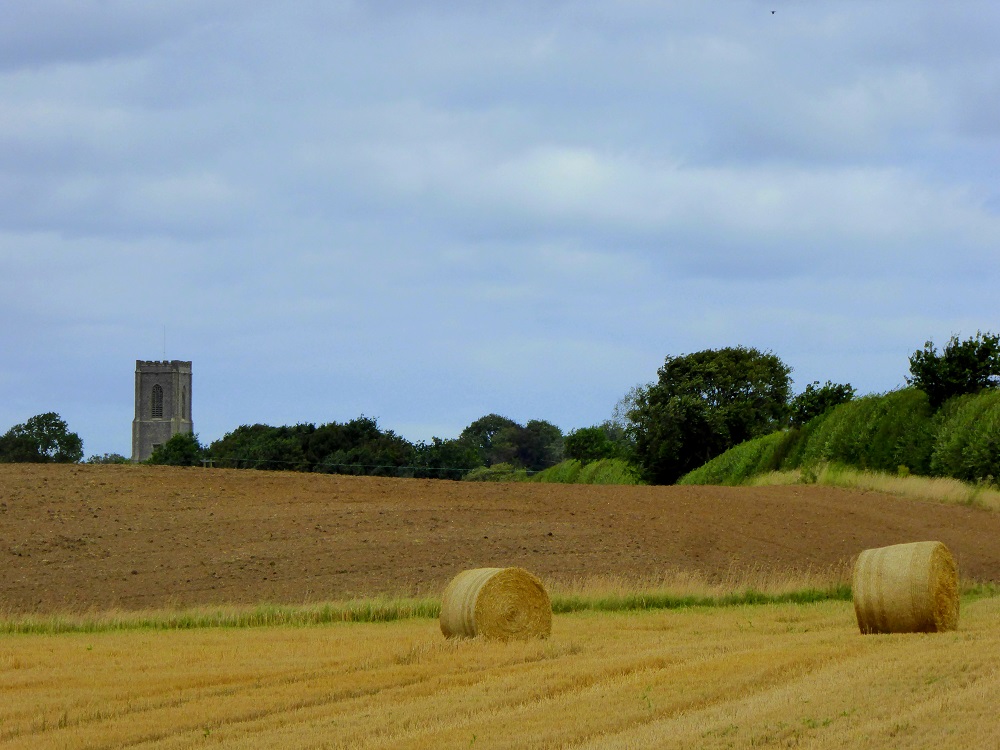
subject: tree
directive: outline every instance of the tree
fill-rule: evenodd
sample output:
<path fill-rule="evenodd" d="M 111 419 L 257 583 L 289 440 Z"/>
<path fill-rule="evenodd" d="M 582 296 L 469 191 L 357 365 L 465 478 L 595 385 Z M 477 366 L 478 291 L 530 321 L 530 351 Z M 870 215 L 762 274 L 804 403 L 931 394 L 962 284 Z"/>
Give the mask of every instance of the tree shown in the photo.
<path fill-rule="evenodd" d="M 160 465 L 183 466 L 195 466 L 200 464 L 205 452 L 196 435 L 192 433 L 177 433 L 170 438 L 161 446 L 154 451 L 146 463 Z"/>
<path fill-rule="evenodd" d="M 77 434 L 69 431 L 66 423 L 57 413 L 49 412 L 31 417 L 25 423 L 16 425 L 0 438 L 0 462 L 78 463 L 83 459 L 83 441 Z"/>
<path fill-rule="evenodd" d="M 412 476 L 415 457 L 415 448 L 409 441 L 390 430 L 380 430 L 376 419 L 362 415 L 346 424 L 332 423 L 318 427 L 308 440 L 307 455 L 314 464 L 314 470 L 329 473 L 369 475 Z"/>
<path fill-rule="evenodd" d="M 577 429 L 571 432 L 565 437 L 565 458 L 578 460 L 584 463 L 604 459 L 620 457 L 620 448 L 611 438 L 605 424 Z"/>
<path fill-rule="evenodd" d="M 478 465 L 488 466 L 508 460 L 511 457 L 500 454 L 509 453 L 512 447 L 509 437 L 511 428 L 521 428 L 519 424 L 513 420 L 495 413 L 491 413 L 476 420 L 463 430 L 459 437 L 460 441 L 475 449 L 478 455 Z M 507 440 L 496 440 L 505 429 L 507 430 Z"/>
<path fill-rule="evenodd" d="M 240 426 L 212 443 L 207 450 L 208 456 L 218 462 L 220 466 L 234 468 L 251 468 L 271 470 L 289 470 L 306 468 L 306 461 L 302 446 L 302 435 L 308 432 L 308 428 L 316 429 L 311 425 L 298 425 L 294 427 L 274 427 L 262 424 Z"/>
<path fill-rule="evenodd" d="M 975 392 L 1000 385 L 1000 335 L 979 332 L 973 337 L 962 341 L 954 334 L 940 355 L 931 341 L 925 342 L 924 348 L 913 353 L 909 359 L 911 376 L 906 381 L 927 393 L 932 408 L 937 409 L 951 397 Z"/>
<path fill-rule="evenodd" d="M 522 425 L 509 418 L 494 413 L 484 416 L 470 424 L 459 436 L 459 441 L 475 450 L 478 458 L 476 464 L 488 467 L 502 462 L 531 471 L 538 471 L 560 462 L 563 452 L 563 432 L 555 425 L 544 420 L 530 420 L 526 425 Z"/>
<path fill-rule="evenodd" d="M 786 422 L 790 390 L 789 375 L 791 370 L 774 354 L 742 346 L 716 350 L 707 350 L 687 355 L 667 357 L 656 382 L 639 389 L 633 400 L 635 406 L 628 412 L 629 428 L 635 441 L 635 454 L 646 480 L 655 483 L 670 483 L 740 442 L 774 431 Z"/>
<path fill-rule="evenodd" d="M 838 405 L 852 400 L 855 395 L 855 389 L 849 384 L 834 384 L 829 380 L 821 387 L 818 381 L 814 381 L 806 386 L 803 392 L 794 397 L 790 403 L 790 414 L 792 426 L 798 427 Z"/>
<path fill-rule="evenodd" d="M 433 436 L 430 443 L 420 442 L 415 446 L 415 476 L 423 478 L 434 478 L 460 480 L 471 470 L 480 466 L 478 450 L 459 440 L 444 440 Z"/>
<path fill-rule="evenodd" d="M 554 465 L 563 459 L 564 447 L 564 439 L 561 429 L 555 425 L 544 420 L 529 420 L 524 427 L 519 429 L 514 436 L 515 452 L 515 464 L 529 471 L 539 471 Z"/>

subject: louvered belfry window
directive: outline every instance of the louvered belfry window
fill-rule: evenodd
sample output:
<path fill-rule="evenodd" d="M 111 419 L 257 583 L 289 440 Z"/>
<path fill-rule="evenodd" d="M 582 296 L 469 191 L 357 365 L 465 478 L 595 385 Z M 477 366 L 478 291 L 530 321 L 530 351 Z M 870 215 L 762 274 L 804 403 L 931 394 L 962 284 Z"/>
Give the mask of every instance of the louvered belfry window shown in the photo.
<path fill-rule="evenodd" d="M 163 417 L 163 389 L 159 384 L 155 384 L 152 389 L 152 410 L 151 415 L 154 419 Z"/>

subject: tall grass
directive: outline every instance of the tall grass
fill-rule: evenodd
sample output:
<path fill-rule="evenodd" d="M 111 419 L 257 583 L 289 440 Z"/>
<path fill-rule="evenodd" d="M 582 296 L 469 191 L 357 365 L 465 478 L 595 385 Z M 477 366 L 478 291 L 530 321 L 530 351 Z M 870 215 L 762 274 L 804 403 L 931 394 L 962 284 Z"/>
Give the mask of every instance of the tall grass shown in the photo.
<path fill-rule="evenodd" d="M 658 578 L 602 577 L 549 582 L 553 611 L 559 613 L 582 611 L 627 611 L 700 606 L 707 607 L 850 599 L 850 591 L 845 568 L 837 568 L 816 573 L 776 574 L 765 571 L 734 572 L 715 581 L 693 573 L 669 572 Z M 441 604 L 439 598 L 378 598 L 296 606 L 264 604 L 253 607 L 205 607 L 182 610 L 122 611 L 0 616 L 0 634 L 40 634 L 85 633 L 138 630 L 186 630 L 204 628 L 249 628 L 283 626 L 300 627 L 340 623 L 375 623 L 418 618 L 430 619 L 439 617 Z"/>
<path fill-rule="evenodd" d="M 120 610 L 44 615 L 0 615 L 0 633 L 38 633 L 103 632 L 123 630 L 183 630 L 203 628 L 244 628 L 278 626 L 301 626 L 355 622 L 373 623 L 425 617 L 438 617 L 441 602 L 434 598 L 411 599 L 374 597 L 369 599 L 301 605 L 262 604 L 251 607 L 227 606 L 169 610 L 127 611 Z"/>

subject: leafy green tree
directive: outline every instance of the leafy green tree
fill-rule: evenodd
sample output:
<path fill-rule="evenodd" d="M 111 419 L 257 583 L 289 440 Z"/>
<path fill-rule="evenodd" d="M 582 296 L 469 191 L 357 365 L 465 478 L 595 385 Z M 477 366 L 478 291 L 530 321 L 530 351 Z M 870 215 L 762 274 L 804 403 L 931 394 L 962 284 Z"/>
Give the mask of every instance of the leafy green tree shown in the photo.
<path fill-rule="evenodd" d="M 795 396 L 790 402 L 791 424 L 797 427 L 841 404 L 852 400 L 855 395 L 855 389 L 849 384 L 835 384 L 828 380 L 822 387 L 817 380 L 807 385 L 802 393 Z"/>
<path fill-rule="evenodd" d="M 206 452 L 194 433 L 177 433 L 170 438 L 161 446 L 154 451 L 146 463 L 157 465 L 186 466 L 198 466 Z"/>
<path fill-rule="evenodd" d="M 540 471 L 561 461 L 564 453 L 564 439 L 561 429 L 555 425 L 544 420 L 529 420 L 524 427 L 517 430 L 514 436 L 514 442 L 515 448 L 514 459 L 515 464 L 529 471 Z"/>
<path fill-rule="evenodd" d="M 975 336 L 963 341 L 953 335 L 940 355 L 931 341 L 925 343 L 924 348 L 913 353 L 909 359 L 911 377 L 906 378 L 909 383 L 924 391 L 928 395 L 932 408 L 937 409 L 949 398 L 1000 386 L 1000 335 L 978 332 Z"/>
<path fill-rule="evenodd" d="M 216 461 L 219 466 L 235 468 L 251 468 L 273 470 L 301 470 L 308 467 L 302 446 L 302 435 L 310 432 L 315 429 L 313 425 L 301 425 L 294 427 L 276 427 L 260 424 L 243 425 L 210 444 L 207 452 L 209 457 Z"/>
<path fill-rule="evenodd" d="M 786 422 L 790 387 L 790 369 L 774 354 L 743 347 L 732 347 L 667 358 L 658 372 L 658 380 L 638 392 L 628 416 L 635 443 L 635 453 L 646 479 L 653 483 L 670 483 L 733 446 L 751 438 L 773 431 Z"/>
<path fill-rule="evenodd" d="M 511 460 L 513 451 L 512 428 L 521 428 L 519 424 L 513 420 L 495 413 L 491 413 L 474 421 L 462 431 L 458 439 L 476 451 L 478 456 L 477 464 L 484 466 Z"/>
<path fill-rule="evenodd" d="M 620 457 L 620 447 L 611 438 L 605 424 L 577 429 L 571 432 L 565 437 L 565 457 L 583 462 L 587 462 Z"/>
<path fill-rule="evenodd" d="M 77 463 L 83 459 L 83 441 L 77 434 L 68 430 L 67 424 L 57 413 L 49 412 L 31 417 L 25 423 L 16 425 L 0 438 L 0 462 Z"/>
<path fill-rule="evenodd" d="M 321 426 L 309 437 L 307 455 L 314 464 L 314 470 L 324 472 L 364 475 L 413 476 L 416 450 L 411 443 L 391 430 L 379 429 L 376 419 L 363 415 L 345 424 L 332 423 Z"/>

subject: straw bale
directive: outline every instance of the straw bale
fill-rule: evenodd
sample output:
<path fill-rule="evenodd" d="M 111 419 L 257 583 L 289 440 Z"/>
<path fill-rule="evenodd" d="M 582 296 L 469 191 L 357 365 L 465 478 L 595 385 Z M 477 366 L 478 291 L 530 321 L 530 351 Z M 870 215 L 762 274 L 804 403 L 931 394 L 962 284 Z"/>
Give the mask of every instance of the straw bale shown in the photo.
<path fill-rule="evenodd" d="M 859 627 L 862 633 L 889 633 L 941 632 L 957 629 L 959 614 L 958 581 L 957 566 L 948 548 L 941 542 L 927 541 L 864 550 L 858 557 L 853 574 L 853 600 Z"/>
<path fill-rule="evenodd" d="M 549 595 L 540 580 L 524 569 L 513 567 L 509 568 L 482 568 L 463 571 L 450 582 L 443 595 L 440 619 L 441 632 L 447 637 L 481 637 L 499 640 L 546 638 L 551 634 L 552 613 Z"/>

